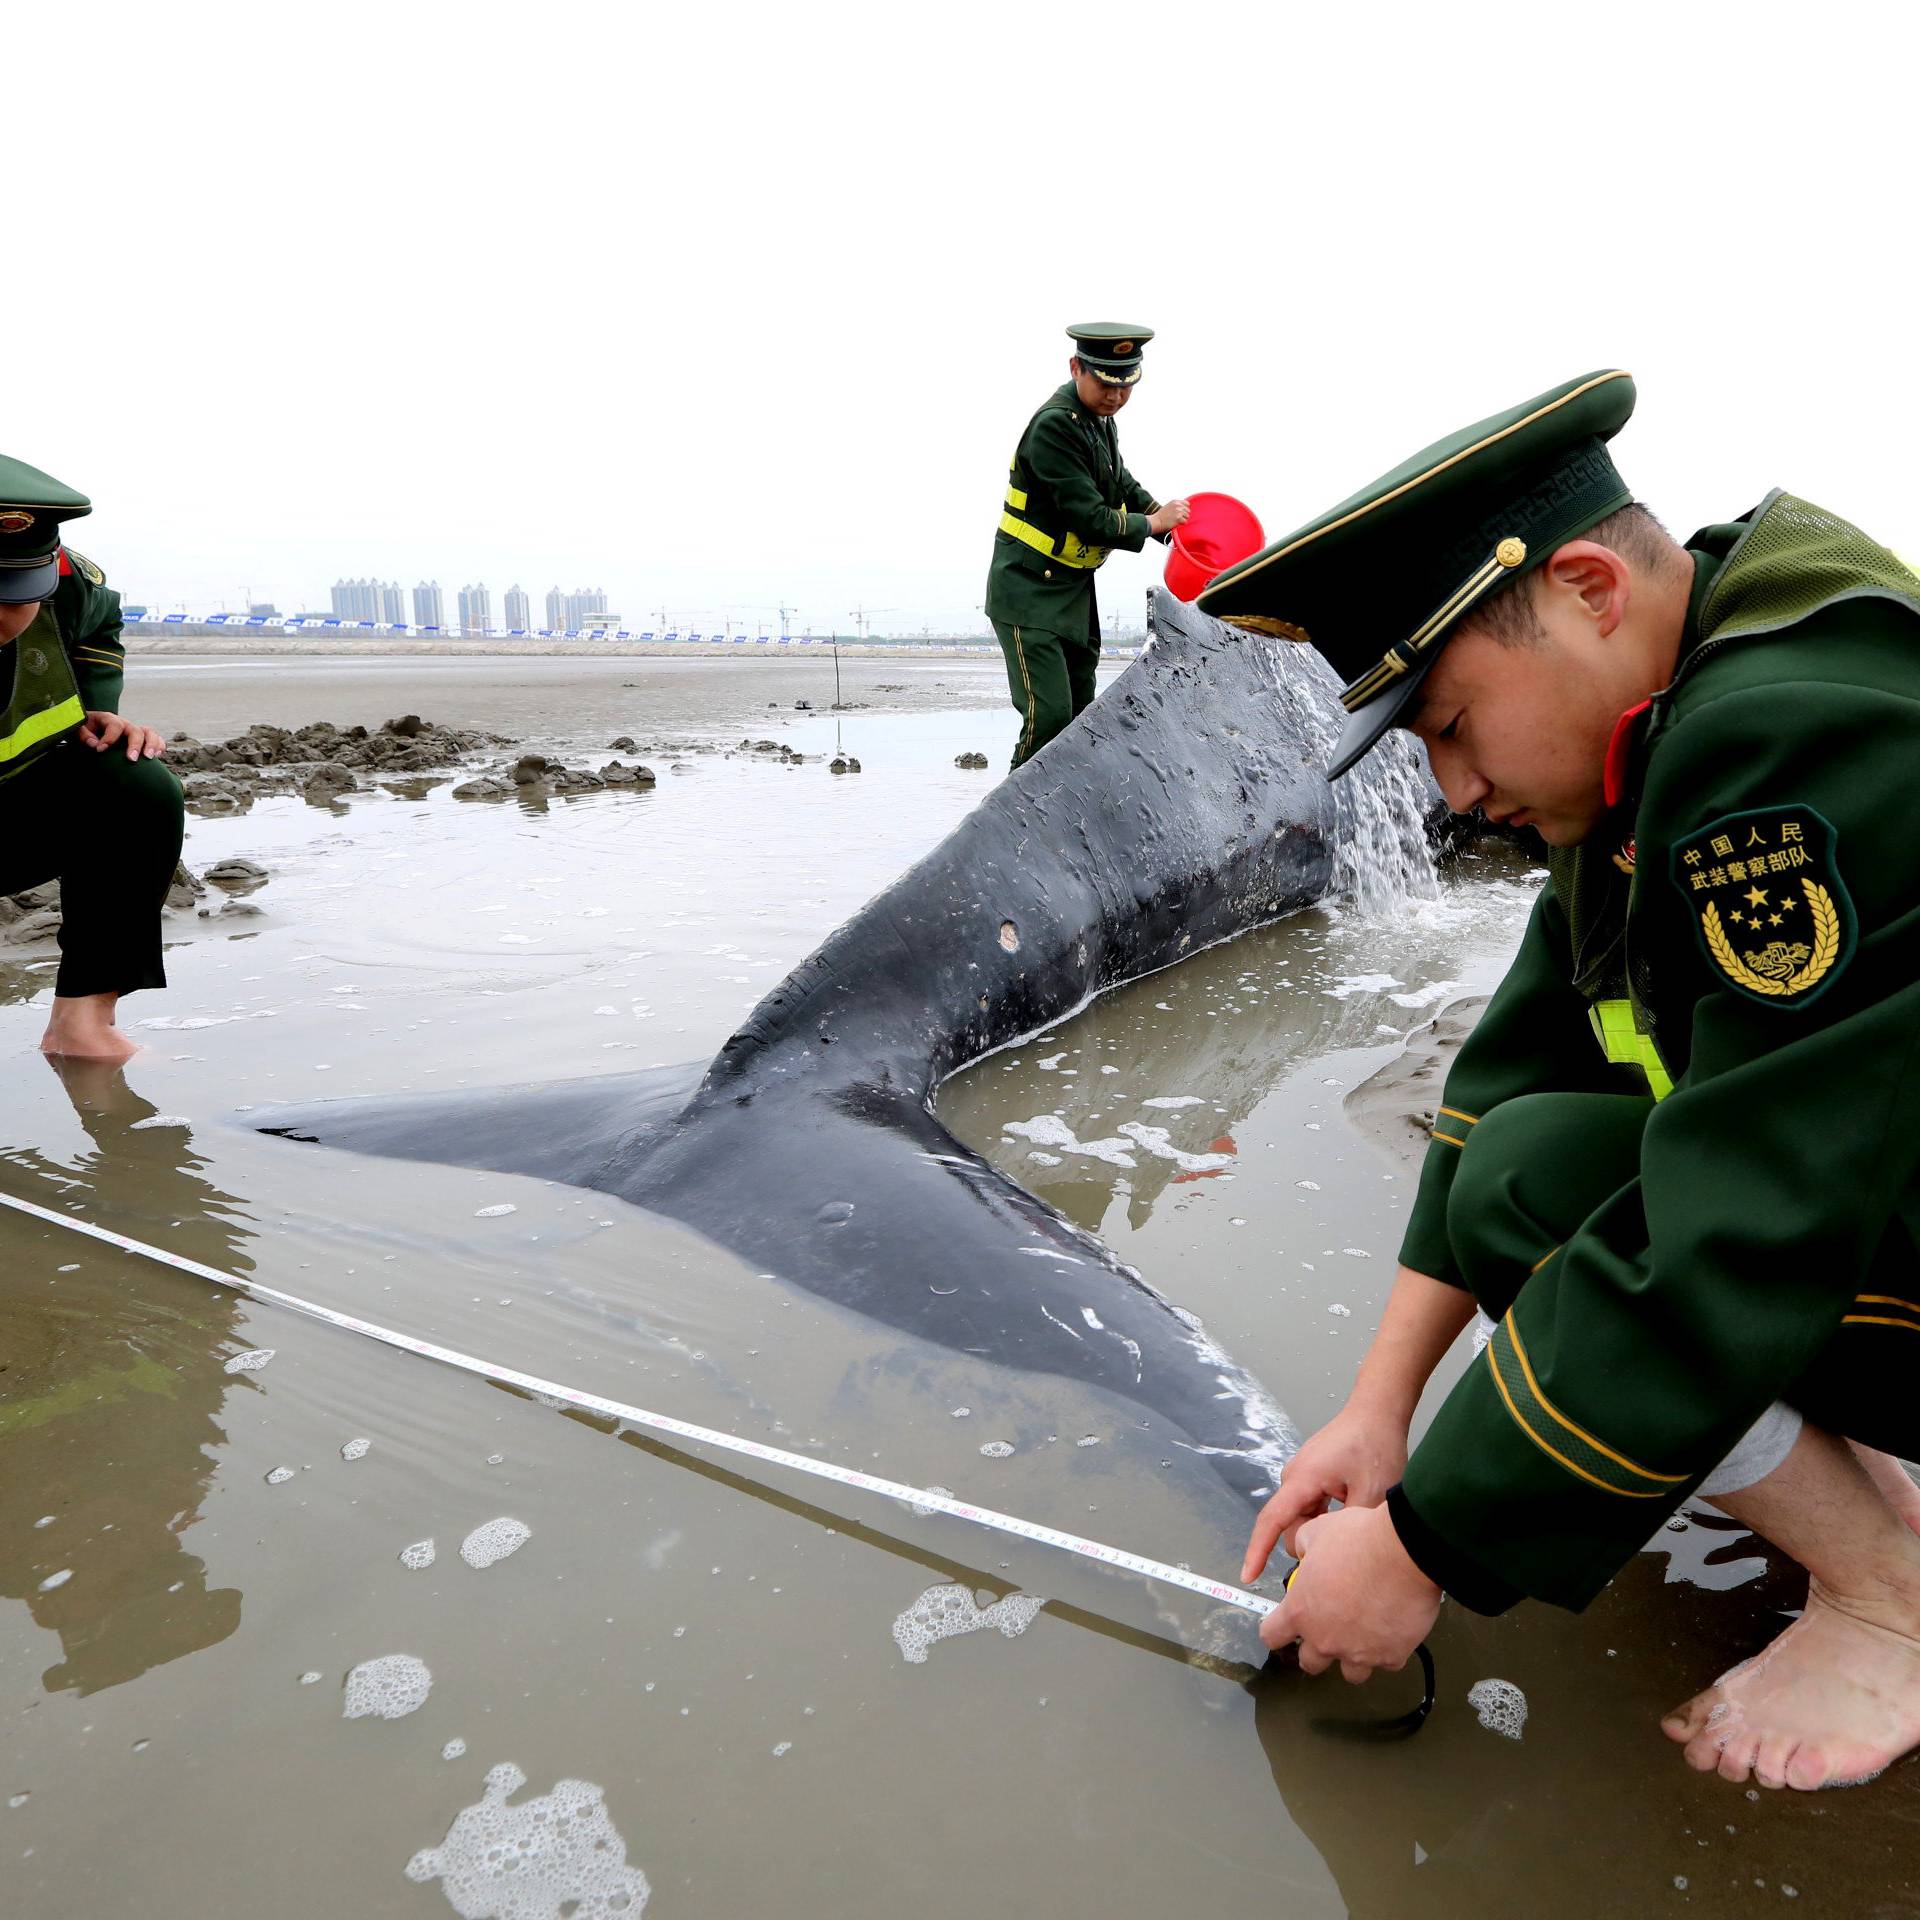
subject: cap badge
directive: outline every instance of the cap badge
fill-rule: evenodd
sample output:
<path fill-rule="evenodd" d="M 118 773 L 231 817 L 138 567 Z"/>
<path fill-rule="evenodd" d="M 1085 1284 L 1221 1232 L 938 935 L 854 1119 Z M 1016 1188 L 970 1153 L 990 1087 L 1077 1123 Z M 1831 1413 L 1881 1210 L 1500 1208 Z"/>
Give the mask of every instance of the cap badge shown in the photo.
<path fill-rule="evenodd" d="M 1495 558 L 1503 568 L 1511 569 L 1520 566 L 1527 557 L 1526 542 L 1516 537 L 1510 536 L 1501 540 L 1496 547 Z"/>
<path fill-rule="evenodd" d="M 0 510 L 0 535 L 18 535 L 28 531 L 36 524 L 34 515 L 22 509 L 11 508 Z"/>
<path fill-rule="evenodd" d="M 1115 343 L 1113 350 L 1117 357 L 1131 354 L 1135 348 L 1135 343 L 1130 340 L 1122 340 Z"/>

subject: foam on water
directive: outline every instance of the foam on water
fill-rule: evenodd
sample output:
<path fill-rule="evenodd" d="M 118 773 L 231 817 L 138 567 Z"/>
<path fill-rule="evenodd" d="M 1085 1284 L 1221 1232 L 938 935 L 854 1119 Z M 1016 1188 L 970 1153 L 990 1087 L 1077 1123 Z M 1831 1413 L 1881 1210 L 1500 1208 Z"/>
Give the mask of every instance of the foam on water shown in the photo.
<path fill-rule="evenodd" d="M 430 1537 L 414 1543 L 403 1549 L 398 1557 L 403 1565 L 410 1570 L 423 1570 L 434 1565 L 436 1551 L 434 1540 Z"/>
<path fill-rule="evenodd" d="M 371 1716 L 391 1720 L 407 1716 L 425 1704 L 432 1686 L 432 1674 L 422 1661 L 409 1654 L 389 1654 L 361 1663 L 347 1674 L 343 1692 L 343 1717 L 348 1719 Z"/>
<path fill-rule="evenodd" d="M 1125 1122 L 1117 1129 L 1121 1135 L 1133 1140 L 1145 1151 L 1157 1157 L 1171 1161 L 1187 1173 L 1212 1171 L 1232 1165 L 1234 1156 L 1220 1153 L 1189 1153 L 1172 1146 L 1168 1130 L 1139 1122 Z"/>
<path fill-rule="evenodd" d="M 500 1203 L 476 1209 L 475 1218 L 487 1218 L 502 1217 L 517 1212 L 517 1206 L 513 1203 Z"/>
<path fill-rule="evenodd" d="M 283 1465 L 271 1470 L 264 1476 L 265 1483 L 271 1486 L 283 1484 L 295 1477 L 295 1470 Z"/>
<path fill-rule="evenodd" d="M 462 1757 L 467 1752 L 467 1744 L 463 1738 L 455 1737 L 446 1742 L 442 1750 L 442 1759 L 449 1761 Z"/>
<path fill-rule="evenodd" d="M 357 1437 L 346 1442 L 340 1449 L 342 1460 L 349 1462 L 356 1461 L 364 1457 L 370 1449 L 371 1441 L 364 1437 Z"/>
<path fill-rule="evenodd" d="M 941 1584 L 927 1590 L 893 1622 L 892 1635 L 907 1663 L 925 1664 L 931 1647 L 941 1641 L 993 1627 L 1009 1640 L 1023 1633 L 1047 1602 L 1044 1596 L 1014 1593 L 985 1608 L 979 1606 L 969 1588 L 959 1584 Z"/>
<path fill-rule="evenodd" d="M 1516 1684 L 1499 1678 L 1487 1678 L 1477 1681 L 1468 1691 L 1467 1698 L 1482 1726 L 1504 1737 L 1517 1741 L 1521 1739 L 1528 1711 L 1525 1695 Z"/>
<path fill-rule="evenodd" d="M 189 1117 L 176 1115 L 156 1114 L 131 1123 L 128 1131 L 136 1131 L 172 1127 L 190 1128 L 193 1123 Z"/>
<path fill-rule="evenodd" d="M 405 1867 L 406 1877 L 419 1884 L 438 1878 L 448 1902 L 464 1920 L 600 1920 L 641 1915 L 650 1897 L 651 1887 L 643 1871 L 626 1863 L 626 1844 L 607 1814 L 601 1787 L 585 1780 L 559 1780 L 549 1794 L 510 1806 L 508 1798 L 526 1784 L 525 1772 L 509 1761 L 488 1771 L 484 1798 L 458 1813 L 440 1846 L 417 1852 Z"/>
<path fill-rule="evenodd" d="M 1138 1163 L 1129 1140 L 1119 1135 L 1092 1141 L 1081 1141 L 1058 1115 L 1042 1114 L 1028 1120 L 1003 1123 L 1002 1132 L 1024 1138 L 1043 1148 L 1054 1147 L 1130 1170 L 1137 1168 Z"/>
<path fill-rule="evenodd" d="M 56 1590 L 68 1582 L 72 1577 L 72 1569 L 64 1569 L 54 1573 L 39 1583 L 39 1591 L 48 1592 Z"/>
<path fill-rule="evenodd" d="M 511 1516 L 500 1516 L 474 1529 L 463 1542 L 460 1550 L 462 1559 L 474 1569 L 485 1569 L 515 1553 L 531 1536 L 531 1528 Z"/>
<path fill-rule="evenodd" d="M 1200 1096 L 1155 1096 L 1145 1098 L 1139 1103 L 1144 1107 L 1169 1110 L 1181 1109 L 1192 1106 L 1204 1105 L 1205 1101 Z"/>
<path fill-rule="evenodd" d="M 234 1375 L 259 1372 L 274 1358 L 277 1349 L 260 1349 L 244 1352 L 234 1356 L 227 1361 L 223 1370 L 227 1375 Z"/>
<path fill-rule="evenodd" d="M 1012 1443 L 996 1440 L 982 1444 L 978 1451 L 985 1457 L 997 1459 L 1010 1457 L 1016 1451 Z"/>

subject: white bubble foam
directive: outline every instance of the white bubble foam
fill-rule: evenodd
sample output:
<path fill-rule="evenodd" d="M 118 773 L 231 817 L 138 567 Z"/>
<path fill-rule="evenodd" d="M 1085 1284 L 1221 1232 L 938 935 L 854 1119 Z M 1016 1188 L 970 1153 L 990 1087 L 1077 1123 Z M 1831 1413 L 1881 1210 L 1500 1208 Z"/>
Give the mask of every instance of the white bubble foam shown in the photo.
<path fill-rule="evenodd" d="M 72 1577 L 72 1569 L 66 1569 L 55 1572 L 39 1583 L 39 1591 L 49 1592 L 57 1589 L 67 1583 Z"/>
<path fill-rule="evenodd" d="M 912 1512 L 921 1517 L 927 1517 L 941 1510 L 918 1502 L 908 1502 Z M 923 1491 L 954 1499 L 953 1490 L 942 1485 L 931 1484 Z"/>
<path fill-rule="evenodd" d="M 33 1524 L 36 1530 L 45 1528 L 56 1523 L 57 1515 L 49 1514 L 38 1518 Z"/>
<path fill-rule="evenodd" d="M 1091 1434 L 1082 1437 L 1075 1442 L 1077 1448 L 1090 1448 L 1101 1444 L 1101 1436 Z"/>
<path fill-rule="evenodd" d="M 398 1557 L 403 1565 L 410 1570 L 423 1570 L 435 1564 L 435 1541 L 430 1537 L 414 1543 L 403 1549 Z"/>
<path fill-rule="evenodd" d="M 322 1673 L 317 1670 L 309 1670 L 299 1675 L 299 1685 L 308 1686 L 319 1683 L 323 1677 Z"/>
<path fill-rule="evenodd" d="M 1156 1096 L 1143 1099 L 1140 1104 L 1145 1107 L 1167 1110 L 1181 1109 L 1205 1104 L 1204 1099 L 1198 1096 Z"/>
<path fill-rule="evenodd" d="M 370 1449 L 371 1443 L 369 1439 L 364 1437 L 358 1437 L 350 1440 L 341 1447 L 340 1453 L 343 1460 L 349 1462 L 357 1461 L 365 1456 Z"/>
<path fill-rule="evenodd" d="M 461 1557 L 471 1567 L 483 1570 L 512 1555 L 531 1537 L 531 1529 L 522 1522 L 509 1516 L 500 1516 L 474 1529 L 461 1544 Z"/>
<path fill-rule="evenodd" d="M 645 1872 L 626 1863 L 626 1844 L 607 1814 L 601 1787 L 588 1781 L 560 1779 L 550 1792 L 514 1807 L 507 1799 L 527 1783 L 524 1772 L 509 1761 L 488 1771 L 484 1798 L 458 1814 L 438 1848 L 423 1849 L 406 1864 L 406 1877 L 419 1884 L 438 1878 L 448 1902 L 464 1920 L 562 1920 L 563 1914 L 591 1920 L 641 1915 L 652 1893 Z"/>
<path fill-rule="evenodd" d="M 474 1218 L 489 1218 L 506 1216 L 517 1212 L 517 1205 L 513 1203 L 501 1203 L 480 1208 L 476 1210 Z"/>
<path fill-rule="evenodd" d="M 277 1349 L 259 1349 L 245 1352 L 234 1356 L 227 1361 L 223 1370 L 227 1375 L 234 1375 L 259 1372 L 274 1358 Z"/>
<path fill-rule="evenodd" d="M 1010 1457 L 1015 1451 L 1013 1444 L 1005 1441 L 990 1441 L 980 1446 L 979 1451 L 985 1457 L 996 1459 Z"/>
<path fill-rule="evenodd" d="M 1137 1122 L 1125 1122 L 1117 1129 L 1121 1135 L 1133 1141 L 1147 1153 L 1172 1162 L 1185 1172 L 1195 1173 L 1215 1171 L 1233 1164 L 1234 1155 L 1221 1153 L 1190 1153 L 1172 1146 L 1168 1129 Z"/>
<path fill-rule="evenodd" d="M 1023 1633 L 1046 1603 L 1044 1596 L 1014 1593 L 987 1607 L 980 1607 L 970 1589 L 960 1584 L 941 1584 L 929 1589 L 893 1622 L 892 1635 L 907 1663 L 924 1664 L 932 1644 L 992 1627 L 1009 1640 Z"/>
<path fill-rule="evenodd" d="M 295 1477 L 295 1470 L 290 1467 L 282 1465 L 268 1472 L 264 1477 L 267 1485 L 279 1485 Z"/>
<path fill-rule="evenodd" d="M 773 1757 L 782 1757 L 791 1750 L 793 1742 L 788 1741 L 782 1741 L 774 1745 L 771 1751 Z"/>
<path fill-rule="evenodd" d="M 156 1114 L 131 1123 L 128 1131 L 136 1131 L 172 1127 L 190 1128 L 193 1124 L 189 1117 L 176 1115 Z"/>
<path fill-rule="evenodd" d="M 409 1654 L 389 1654 L 362 1663 L 349 1671 L 344 1685 L 343 1718 L 372 1716 L 390 1720 L 407 1716 L 425 1704 L 432 1686 L 432 1674 L 422 1661 Z"/>
<path fill-rule="evenodd" d="M 1519 1741 L 1529 1712 L 1524 1692 L 1513 1683 L 1497 1677 L 1478 1680 L 1468 1691 L 1467 1698 L 1482 1726 L 1504 1737 Z"/>
<path fill-rule="evenodd" d="M 455 1737 L 446 1742 L 442 1750 L 442 1759 L 449 1761 L 462 1757 L 467 1752 L 467 1744 L 463 1738 Z"/>

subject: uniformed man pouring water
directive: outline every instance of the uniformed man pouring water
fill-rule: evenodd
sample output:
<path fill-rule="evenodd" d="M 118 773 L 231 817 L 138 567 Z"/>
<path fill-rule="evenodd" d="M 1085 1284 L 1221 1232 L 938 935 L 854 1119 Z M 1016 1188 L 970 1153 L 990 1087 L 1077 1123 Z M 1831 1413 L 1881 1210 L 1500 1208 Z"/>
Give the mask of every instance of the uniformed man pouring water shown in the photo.
<path fill-rule="evenodd" d="M 986 607 L 1006 659 L 1011 697 L 1023 720 L 1012 764 L 1016 769 L 1070 723 L 1095 697 L 1100 635 L 1094 575 L 1115 547 L 1138 553 L 1149 536 L 1163 539 L 1189 518 L 1184 498 L 1160 503 L 1129 473 L 1120 457 L 1113 421 L 1141 379 L 1144 347 L 1153 331 L 1114 323 L 1089 323 L 1067 328 L 1076 350 L 1068 363 L 1070 378 L 1031 416 L 1014 454 L 990 567 Z"/>
<path fill-rule="evenodd" d="M 184 811 L 180 783 L 158 760 L 166 745 L 159 733 L 119 714 L 124 666 L 119 601 L 92 560 L 61 545 L 62 526 L 92 510 L 87 497 L 22 461 L 0 455 L 0 788 L 0 893 L 14 893 L 57 879 L 61 882 L 61 957 L 42 1051 L 58 1055 L 121 1061 L 137 1049 L 114 1024 L 117 1001 L 127 992 L 165 986 L 159 919 L 183 840 Z"/>

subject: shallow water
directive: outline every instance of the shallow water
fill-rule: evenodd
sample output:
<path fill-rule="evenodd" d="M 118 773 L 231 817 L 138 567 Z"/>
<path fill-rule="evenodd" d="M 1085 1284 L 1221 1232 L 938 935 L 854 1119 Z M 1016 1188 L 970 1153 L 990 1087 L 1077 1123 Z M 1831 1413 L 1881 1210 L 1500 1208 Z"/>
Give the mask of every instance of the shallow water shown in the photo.
<path fill-rule="evenodd" d="M 1435 1637 L 1441 1704 L 1417 1740 L 1388 1748 L 1331 1738 L 1316 1721 L 1407 1705 L 1407 1677 L 1355 1692 L 1254 1671 L 1243 1617 L 954 1522 L 615 1434 L 462 1375 L 241 1299 L 121 1252 L 5 1214 L 0 1251 L 0 1911 L 314 1915 L 554 1912 L 599 1890 L 655 1915 L 1160 1914 L 1199 1901 L 1291 1916 L 1914 1911 L 1911 1768 L 1854 1794 L 1759 1799 L 1684 1772 L 1654 1719 L 1768 1634 L 1799 1595 L 1738 1530 L 1702 1519 L 1660 1537 L 1587 1615 L 1445 1616 Z M 49 971 L 14 964 L 0 1018 L 0 1184 L 9 1192 L 415 1333 L 611 1396 L 967 1496 L 1225 1575 L 1220 1542 L 1117 1446 L 1111 1402 L 913 1343 L 774 1285 L 674 1225 L 566 1186 L 307 1151 L 227 1123 L 248 1103 L 600 1072 L 704 1058 L 766 986 L 965 813 L 993 777 L 951 767 L 962 749 L 1002 756 L 1008 715 L 987 707 L 843 716 L 859 777 L 700 756 L 651 792 L 488 807 L 369 794 L 325 810 L 288 797 L 191 827 L 190 862 L 243 853 L 272 869 L 260 920 L 180 925 L 169 992 L 127 1003 L 149 1052 L 121 1075 L 58 1074 L 32 1055 Z M 1387 918 L 1311 912 L 1131 986 L 947 1085 L 941 1117 L 1189 1307 L 1305 1428 L 1337 1405 L 1391 1275 L 1406 1169 L 1353 1129 L 1344 1101 L 1434 1006 L 1494 979 L 1532 883 L 1496 863 Z M 431 1676 L 411 1712 L 347 1716 L 350 1673 L 403 1655 Z M 1495 1677 L 1525 1696 L 1520 1739 L 1483 1725 L 1468 1689 Z M 241 711 L 202 737 L 260 718 L 352 717 L 347 703 Z M 465 720 L 510 731 L 513 693 L 479 695 Z M 896 1628 L 916 1611 L 945 1634 L 909 1659 Z M 703 710 L 716 739 L 763 731 L 722 702 Z M 833 718 L 797 718 L 780 737 L 832 746 Z M 643 730 L 611 709 L 593 734 Z M 605 1845 L 545 1838 L 558 1820 Z"/>

